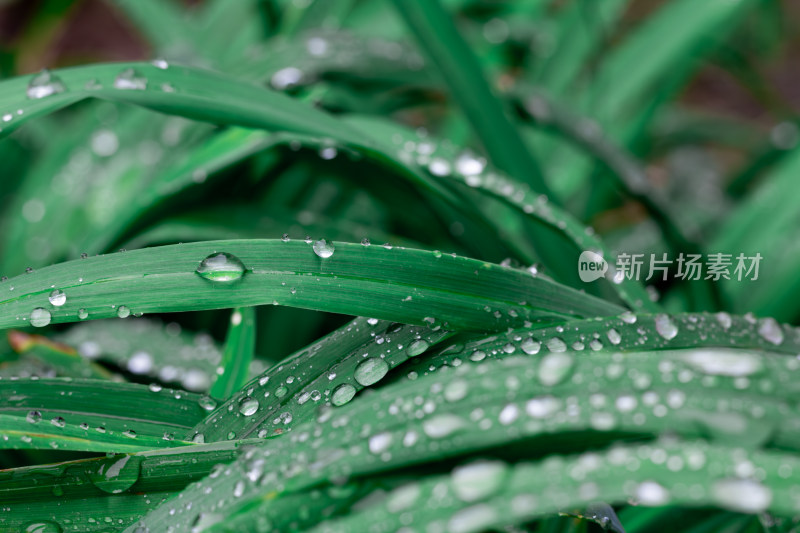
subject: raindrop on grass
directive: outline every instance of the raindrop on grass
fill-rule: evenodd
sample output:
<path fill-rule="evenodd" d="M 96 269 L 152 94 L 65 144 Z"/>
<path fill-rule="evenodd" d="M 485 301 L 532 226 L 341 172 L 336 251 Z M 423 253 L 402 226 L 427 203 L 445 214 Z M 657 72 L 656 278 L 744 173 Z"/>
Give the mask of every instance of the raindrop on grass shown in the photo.
<path fill-rule="evenodd" d="M 246 397 L 239 404 L 239 412 L 244 416 L 251 416 L 256 413 L 259 407 L 258 401 L 252 398 Z"/>
<path fill-rule="evenodd" d="M 771 490 L 758 482 L 750 479 L 737 479 L 733 478 L 717 481 L 712 488 L 712 493 L 715 500 L 722 506 L 728 509 L 745 513 L 753 514 L 766 510 L 772 501 L 773 496 Z"/>
<path fill-rule="evenodd" d="M 356 369 L 354 376 L 356 381 L 363 386 L 368 386 L 378 382 L 387 374 L 389 367 L 385 360 L 378 358 L 370 358 L 361 362 Z"/>
<path fill-rule="evenodd" d="M 349 384 L 342 384 L 333 391 L 331 399 L 331 403 L 335 406 L 340 406 L 346 404 L 354 397 L 356 393 L 356 388 Z"/>
<path fill-rule="evenodd" d="M 551 353 L 542 358 L 539 367 L 539 380 L 542 385 L 549 386 L 553 386 L 563 382 L 571 372 L 574 362 L 573 357 L 567 354 L 555 352 L 557 353 Z"/>
<path fill-rule="evenodd" d="M 147 79 L 133 68 L 127 68 L 120 72 L 115 79 L 113 84 L 114 88 L 124 90 L 144 90 L 147 86 Z"/>
<path fill-rule="evenodd" d="M 26 417 L 27 422 L 32 423 L 37 423 L 41 420 L 42 416 L 40 412 L 36 410 L 28 412 L 28 413 Z"/>
<path fill-rule="evenodd" d="M 120 318 L 126 318 L 131 315 L 130 314 L 130 310 L 127 306 L 123 305 L 121 305 L 117 310 L 117 316 Z"/>
<path fill-rule="evenodd" d="M 62 533 L 62 528 L 55 522 L 44 520 L 37 520 L 23 525 L 20 530 L 21 533 Z"/>
<path fill-rule="evenodd" d="M 198 401 L 200 407 L 207 411 L 213 411 L 217 406 L 217 402 L 212 398 L 208 396 L 202 396 Z"/>
<path fill-rule="evenodd" d="M 107 493 L 118 494 L 129 489 L 139 480 L 141 457 L 133 455 L 125 455 L 121 456 L 113 456 L 102 461 L 98 469 L 94 472 L 89 474 L 90 481 L 99 489 Z"/>
<path fill-rule="evenodd" d="M 783 331 L 779 323 L 773 318 L 764 318 L 759 322 L 758 332 L 760 336 L 769 342 L 775 345 L 780 345 L 784 339 Z"/>
<path fill-rule="evenodd" d="M 664 314 L 660 314 L 655 317 L 655 324 L 656 330 L 660 336 L 666 340 L 671 340 L 677 335 L 678 331 L 677 327 L 668 315 Z"/>
<path fill-rule="evenodd" d="M 242 278 L 245 270 L 244 264 L 235 256 L 228 253 L 223 252 L 212 254 L 203 259 L 196 270 L 199 276 L 214 282 L 228 282 L 237 280 Z"/>
<path fill-rule="evenodd" d="M 35 327 L 43 327 L 48 325 L 51 320 L 51 316 L 50 312 L 43 308 L 36 308 L 31 312 L 30 319 L 30 324 Z"/>
<path fill-rule="evenodd" d="M 455 468 L 452 473 L 453 488 L 458 498 L 466 502 L 472 502 L 485 499 L 497 492 L 504 483 L 508 470 L 505 463 L 498 461 L 487 461 L 483 460 Z"/>
<path fill-rule="evenodd" d="M 406 352 L 409 357 L 413 357 L 417 356 L 421 354 L 427 350 L 429 346 L 428 342 L 422 339 L 418 339 L 410 343 L 406 351 Z"/>
<path fill-rule="evenodd" d="M 333 254 L 335 249 L 333 244 L 328 242 L 324 239 L 321 239 L 314 242 L 313 246 L 313 250 L 316 255 L 324 259 L 331 257 Z"/>
<path fill-rule="evenodd" d="M 365 237 L 361 240 L 361 244 L 364 246 L 370 246 L 371 244 L 370 239 Z"/>
<path fill-rule="evenodd" d="M 31 79 L 26 91 L 26 94 L 29 99 L 41 99 L 55 94 L 64 92 L 66 88 L 62 80 L 45 69 Z"/>
<path fill-rule="evenodd" d="M 78 310 L 78 318 L 82 320 L 88 318 L 89 315 L 87 310 L 83 308 L 82 308 Z"/>
<path fill-rule="evenodd" d="M 521 342 L 520 347 L 526 354 L 530 355 L 534 355 L 539 352 L 541 347 L 541 343 L 533 338 L 532 337 L 528 337 Z"/>
<path fill-rule="evenodd" d="M 638 485 L 635 492 L 635 496 L 637 500 L 641 505 L 650 506 L 662 506 L 669 502 L 670 498 L 669 492 L 661 485 L 653 481 L 645 481 Z"/>

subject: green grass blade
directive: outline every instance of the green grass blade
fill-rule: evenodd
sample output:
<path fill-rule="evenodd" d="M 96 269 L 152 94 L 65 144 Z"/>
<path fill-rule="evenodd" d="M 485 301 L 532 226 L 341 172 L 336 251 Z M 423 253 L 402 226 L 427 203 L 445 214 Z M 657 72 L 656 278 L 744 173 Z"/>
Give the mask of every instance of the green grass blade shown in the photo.
<path fill-rule="evenodd" d="M 180 445 L 180 437 L 200 420 L 206 412 L 202 407 L 201 396 L 187 392 L 109 381 L 58 378 L 6 381 L 0 381 L 0 413 L 3 417 L 2 431 L 10 439 L 0 439 L 0 446 L 18 448 L 50 448 L 93 451 L 127 451 Z"/>
<path fill-rule="evenodd" d="M 11 278 L 0 286 L 0 329 L 19 325 L 19 320 L 59 323 L 80 321 L 79 310 L 86 310 L 90 319 L 145 313 L 210 309 L 278 303 L 284 305 L 379 318 L 420 325 L 431 315 L 451 329 L 497 330 L 529 320 L 558 320 L 571 317 L 618 314 L 622 309 L 574 290 L 521 271 L 471 259 L 433 252 L 336 242 L 334 255 L 324 258 L 317 255 L 309 241 L 240 240 L 193 243 L 124 252 L 63 263 Z M 229 262 L 230 270 L 212 271 L 208 280 L 196 272 L 204 258 L 218 258 L 221 252 L 234 255 L 241 263 Z M 66 293 L 66 304 L 56 308 L 47 301 L 54 285 Z"/>
<path fill-rule="evenodd" d="M 210 389 L 210 395 L 214 398 L 224 401 L 244 385 L 248 378 L 250 366 L 253 359 L 256 340 L 255 308 L 250 307 L 234 309 L 231 315 L 230 324 L 225 343 L 221 365 L 222 371 Z"/>
<path fill-rule="evenodd" d="M 203 435 L 206 442 L 224 439 L 234 435 L 238 438 L 275 436 L 289 431 L 296 426 L 312 419 L 322 405 L 344 405 L 365 388 L 380 382 L 386 373 L 444 340 L 449 335 L 433 320 L 424 326 L 410 326 L 364 318 L 357 318 L 346 325 L 317 342 L 290 356 L 245 386 L 227 402 L 197 425 L 185 438 L 192 438 L 198 433 Z"/>
<path fill-rule="evenodd" d="M 493 95 L 480 66 L 473 53 L 458 32 L 451 17 L 437 0 L 394 0 L 395 6 L 419 41 L 422 47 L 438 68 L 454 99 L 458 102 L 471 123 L 476 134 L 481 140 L 494 164 L 518 180 L 529 185 L 540 194 L 548 194 L 549 190 L 542 177 L 539 167 L 504 110 L 501 101 Z"/>

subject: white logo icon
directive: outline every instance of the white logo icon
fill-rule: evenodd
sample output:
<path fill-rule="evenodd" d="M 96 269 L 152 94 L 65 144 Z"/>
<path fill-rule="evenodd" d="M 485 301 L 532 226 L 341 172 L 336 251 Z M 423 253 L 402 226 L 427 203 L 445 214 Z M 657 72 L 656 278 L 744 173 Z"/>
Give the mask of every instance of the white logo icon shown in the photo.
<path fill-rule="evenodd" d="M 608 269 L 608 264 L 602 256 L 592 251 L 584 251 L 579 255 L 578 270 L 580 279 L 584 282 L 591 282 L 603 277 Z"/>

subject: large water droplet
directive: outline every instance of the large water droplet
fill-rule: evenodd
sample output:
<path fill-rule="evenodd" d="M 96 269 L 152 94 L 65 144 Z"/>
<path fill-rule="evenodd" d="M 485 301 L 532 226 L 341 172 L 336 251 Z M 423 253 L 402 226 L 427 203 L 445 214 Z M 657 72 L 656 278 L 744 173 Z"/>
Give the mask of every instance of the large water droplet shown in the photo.
<path fill-rule="evenodd" d="M 419 355 L 426 351 L 429 347 L 429 343 L 425 340 L 421 339 L 417 339 L 409 344 L 406 352 L 409 357 L 414 357 Z"/>
<path fill-rule="evenodd" d="M 554 352 L 549 354 L 542 358 L 539 367 L 539 380 L 542 385 L 549 386 L 553 386 L 564 381 L 571 372 L 574 362 L 573 357 L 565 353 Z"/>
<path fill-rule="evenodd" d="M 37 520 L 23 525 L 20 531 L 23 533 L 62 533 L 62 528 L 57 523 L 45 520 Z"/>
<path fill-rule="evenodd" d="M 670 500 L 670 494 L 663 486 L 653 481 L 645 481 L 638 485 L 635 492 L 635 497 L 641 505 L 648 506 L 659 506 L 664 505 Z"/>
<path fill-rule="evenodd" d="M 520 347 L 525 353 L 529 355 L 533 355 L 539 352 L 541 347 L 541 343 L 532 337 L 528 337 L 521 342 Z"/>
<path fill-rule="evenodd" d="M 354 397 L 356 393 L 356 389 L 351 385 L 346 383 L 339 386 L 333 391 L 331 399 L 331 403 L 336 406 L 340 406 L 346 404 Z"/>
<path fill-rule="evenodd" d="M 677 327 L 668 315 L 664 314 L 660 314 L 655 317 L 655 327 L 658 334 L 666 340 L 671 340 L 677 335 L 678 331 Z"/>
<path fill-rule="evenodd" d="M 217 406 L 217 402 L 212 398 L 208 396 L 202 396 L 198 401 L 200 407 L 207 411 L 213 411 Z"/>
<path fill-rule="evenodd" d="M 760 336 L 772 344 L 779 345 L 783 342 L 784 338 L 783 330 L 778 322 L 772 318 L 765 318 L 760 321 L 758 328 L 758 332 Z"/>
<path fill-rule="evenodd" d="M 722 506 L 731 510 L 746 513 L 756 513 L 761 512 L 767 509 L 772 500 L 773 495 L 770 489 L 753 480 L 747 479 L 738 479 L 733 478 L 717 481 L 712 488 L 712 494 L 715 500 Z"/>
<path fill-rule="evenodd" d="M 99 467 L 92 473 L 89 474 L 90 480 L 96 487 L 105 492 L 115 494 L 124 492 L 134 485 L 139 480 L 141 457 L 133 455 L 124 455 L 122 456 L 115 456 L 102 460 Z"/>
<path fill-rule="evenodd" d="M 43 327 L 48 325 L 51 320 L 51 316 L 50 312 L 43 308 L 36 308 L 32 310 L 30 317 L 30 324 L 35 327 Z"/>
<path fill-rule="evenodd" d="M 324 239 L 321 239 L 314 242 L 312 248 L 316 255 L 324 259 L 331 257 L 333 255 L 335 248 L 333 244 L 328 242 Z"/>
<path fill-rule="evenodd" d="M 116 89 L 129 90 L 144 90 L 147 86 L 147 79 L 133 68 L 127 68 L 120 72 L 115 79 L 113 85 Z"/>
<path fill-rule="evenodd" d="M 388 449 L 392 442 L 392 434 L 389 432 L 381 432 L 370 437 L 368 444 L 370 452 L 376 454 L 380 454 Z"/>
<path fill-rule="evenodd" d="M 124 305 L 120 305 L 117 310 L 117 316 L 120 318 L 125 318 L 129 317 L 131 313 L 129 308 L 128 307 Z"/>
<path fill-rule="evenodd" d="M 443 438 L 465 427 L 466 423 L 463 419 L 454 414 L 444 413 L 432 417 L 423 422 L 423 430 L 428 437 L 435 438 Z"/>
<path fill-rule="evenodd" d="M 682 356 L 683 360 L 699 370 L 707 374 L 737 377 L 750 375 L 761 370 L 762 366 L 761 360 L 756 354 L 720 348 L 696 349 Z"/>
<path fill-rule="evenodd" d="M 255 398 L 245 397 L 239 404 L 239 412 L 244 416 L 251 416 L 256 413 L 259 407 L 259 403 Z"/>
<path fill-rule="evenodd" d="M 459 499 L 468 502 L 480 501 L 487 498 L 499 490 L 504 483 L 508 470 L 506 464 L 500 461 L 478 461 L 473 463 L 455 468 L 452 473 L 453 489 Z"/>
<path fill-rule="evenodd" d="M 41 99 L 55 94 L 64 92 L 66 88 L 62 80 L 45 69 L 31 79 L 26 91 L 26 94 L 29 99 Z"/>
<path fill-rule="evenodd" d="M 130 358 L 127 363 L 128 370 L 135 374 L 145 374 L 149 372 L 153 369 L 154 363 L 153 357 L 148 352 L 142 351 L 136 351 Z"/>
<path fill-rule="evenodd" d="M 356 369 L 354 376 L 356 381 L 363 386 L 368 386 L 378 382 L 387 374 L 389 367 L 385 360 L 378 358 L 370 358 L 361 362 Z"/>
<path fill-rule="evenodd" d="M 211 281 L 218 282 L 228 282 L 237 280 L 243 277 L 245 269 L 244 264 L 235 256 L 228 253 L 223 252 L 212 254 L 203 259 L 197 268 L 196 271 L 200 276 Z"/>

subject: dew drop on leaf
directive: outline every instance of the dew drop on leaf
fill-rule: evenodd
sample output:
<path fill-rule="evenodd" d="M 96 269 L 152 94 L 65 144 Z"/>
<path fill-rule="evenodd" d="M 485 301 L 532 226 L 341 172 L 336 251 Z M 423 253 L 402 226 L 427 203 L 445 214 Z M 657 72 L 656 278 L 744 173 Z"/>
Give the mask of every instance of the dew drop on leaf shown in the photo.
<path fill-rule="evenodd" d="M 36 423 L 40 421 L 42 417 L 41 413 L 38 411 L 29 411 L 26 417 L 26 420 L 30 423 Z"/>
<path fill-rule="evenodd" d="M 61 79 L 54 75 L 49 71 L 45 69 L 31 79 L 26 91 L 26 94 L 29 99 L 41 99 L 55 94 L 64 92 L 67 89 Z"/>
<path fill-rule="evenodd" d="M 30 522 L 22 526 L 21 533 L 62 533 L 62 528 L 57 523 L 45 520 L 39 520 Z"/>
<path fill-rule="evenodd" d="M 769 342 L 775 345 L 780 345 L 784 339 L 783 331 L 779 323 L 774 318 L 764 318 L 759 322 L 758 331 L 760 336 Z"/>
<path fill-rule="evenodd" d="M 385 360 L 378 358 L 370 358 L 361 362 L 356 369 L 354 376 L 356 381 L 363 386 L 368 386 L 378 382 L 387 374 L 389 367 Z"/>
<path fill-rule="evenodd" d="M 770 489 L 753 480 L 745 479 L 732 478 L 718 481 L 712 486 L 712 497 L 723 507 L 735 511 L 752 514 L 765 511 L 771 503 L 773 495 Z"/>
<path fill-rule="evenodd" d="M 120 318 L 126 318 L 130 316 L 130 310 L 127 306 L 123 305 L 122 305 L 118 307 L 117 312 L 117 316 Z"/>
<path fill-rule="evenodd" d="M 333 244 L 328 242 L 324 239 L 321 239 L 314 242 L 313 246 L 313 250 L 316 255 L 324 259 L 331 257 L 333 254 L 335 249 Z"/>
<path fill-rule="evenodd" d="M 101 460 L 98 468 L 93 472 L 89 474 L 90 481 L 99 489 L 107 493 L 116 494 L 121 493 L 131 488 L 139 479 L 140 471 L 141 457 L 133 455 L 125 455 L 121 456 L 114 456 Z"/>
<path fill-rule="evenodd" d="M 508 470 L 506 464 L 500 461 L 477 461 L 466 465 L 455 468 L 452 473 L 453 488 L 458 498 L 466 502 L 473 502 L 485 499 L 497 492 L 504 484 Z"/>
<path fill-rule="evenodd" d="M 231 282 L 242 278 L 245 270 L 244 264 L 235 256 L 228 253 L 223 252 L 211 254 L 201 261 L 196 270 L 199 276 L 214 282 Z"/>
<path fill-rule="evenodd" d="M 406 351 L 406 352 L 409 357 L 413 357 L 417 356 L 421 354 L 427 350 L 429 346 L 428 342 L 422 339 L 417 339 L 410 343 Z"/>
<path fill-rule="evenodd" d="M 653 481 L 646 481 L 639 484 L 636 488 L 634 495 L 639 504 L 646 506 L 661 506 L 666 504 L 670 499 L 670 494 L 663 486 Z"/>
<path fill-rule="evenodd" d="M 89 315 L 87 310 L 83 308 L 82 308 L 78 310 L 78 315 L 79 319 L 83 320 L 87 318 L 88 318 Z"/>
<path fill-rule="evenodd" d="M 124 90 L 144 90 L 147 86 L 147 79 L 139 72 L 132 68 L 127 68 L 120 72 L 115 79 L 113 84 L 114 88 Z"/>
<path fill-rule="evenodd" d="M 208 396 L 202 396 L 198 401 L 200 407 L 207 411 L 213 411 L 217 406 L 217 402 L 212 398 Z"/>
<path fill-rule="evenodd" d="M 539 380 L 542 385 L 549 386 L 554 386 L 564 381 L 570 375 L 574 362 L 573 357 L 567 354 L 558 352 L 551 353 L 542 358 L 540 362 L 538 371 L 539 375 Z"/>
<path fill-rule="evenodd" d="M 354 397 L 356 393 L 356 389 L 351 385 L 346 383 L 337 387 L 333 392 L 331 398 L 331 403 L 335 406 L 340 406 L 346 404 Z"/>
<path fill-rule="evenodd" d="M 666 340 L 671 340 L 677 335 L 678 331 L 677 327 L 668 315 L 664 314 L 660 314 L 655 317 L 655 324 L 656 330 L 660 336 Z"/>
<path fill-rule="evenodd" d="M 259 405 L 258 401 L 254 398 L 246 397 L 239 404 L 239 412 L 244 416 L 251 416 L 257 412 Z"/>
<path fill-rule="evenodd" d="M 30 319 L 30 324 L 35 327 L 43 327 L 48 325 L 51 320 L 51 316 L 50 312 L 43 308 L 36 308 L 31 312 Z"/>

